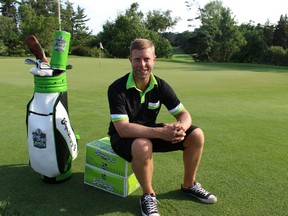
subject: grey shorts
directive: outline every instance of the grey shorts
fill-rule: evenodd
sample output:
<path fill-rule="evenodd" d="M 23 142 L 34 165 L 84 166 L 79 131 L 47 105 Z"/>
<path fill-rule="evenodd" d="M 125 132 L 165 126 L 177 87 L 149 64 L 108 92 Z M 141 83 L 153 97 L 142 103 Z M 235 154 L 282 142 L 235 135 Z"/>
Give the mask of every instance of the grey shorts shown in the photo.
<path fill-rule="evenodd" d="M 115 153 L 117 154 L 124 159 L 129 162 L 133 161 L 132 160 L 131 148 L 132 144 L 136 138 L 122 138 L 116 133 L 110 137 L 110 139 L 111 145 Z M 184 139 L 184 140 L 176 144 L 172 144 L 171 142 L 160 139 L 150 139 L 153 145 L 153 152 L 167 152 L 172 151 L 183 150 L 184 149 L 183 145 L 185 138 Z M 186 131 L 186 137 L 194 130 L 199 127 L 193 125 L 187 130 Z M 161 125 L 163 124 L 157 124 L 159 125 L 157 126 Z"/>

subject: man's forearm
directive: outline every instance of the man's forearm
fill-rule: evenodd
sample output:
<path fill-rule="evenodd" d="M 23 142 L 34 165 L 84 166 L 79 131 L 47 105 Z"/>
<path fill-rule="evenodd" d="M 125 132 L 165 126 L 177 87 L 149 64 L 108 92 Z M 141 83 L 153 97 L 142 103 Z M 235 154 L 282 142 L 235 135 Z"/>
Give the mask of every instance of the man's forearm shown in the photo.
<path fill-rule="evenodd" d="M 127 124 L 120 126 L 122 127 L 116 127 L 118 133 L 121 137 L 132 138 L 160 138 L 161 136 L 161 127 L 149 127 L 134 123 L 125 123 Z"/>
<path fill-rule="evenodd" d="M 181 115 L 176 116 L 177 121 L 180 122 L 185 132 L 192 124 L 192 120 L 190 114 L 186 111 L 180 114 Z"/>

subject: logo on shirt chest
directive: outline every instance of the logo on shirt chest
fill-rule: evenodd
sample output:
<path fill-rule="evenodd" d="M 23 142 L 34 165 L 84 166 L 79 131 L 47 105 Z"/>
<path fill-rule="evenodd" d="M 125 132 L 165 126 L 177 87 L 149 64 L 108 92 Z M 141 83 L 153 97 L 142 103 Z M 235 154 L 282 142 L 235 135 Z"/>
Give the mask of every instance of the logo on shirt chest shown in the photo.
<path fill-rule="evenodd" d="M 159 108 L 160 104 L 160 103 L 159 99 L 156 103 L 150 102 L 148 102 L 148 109 L 153 109 L 151 110 Z"/>

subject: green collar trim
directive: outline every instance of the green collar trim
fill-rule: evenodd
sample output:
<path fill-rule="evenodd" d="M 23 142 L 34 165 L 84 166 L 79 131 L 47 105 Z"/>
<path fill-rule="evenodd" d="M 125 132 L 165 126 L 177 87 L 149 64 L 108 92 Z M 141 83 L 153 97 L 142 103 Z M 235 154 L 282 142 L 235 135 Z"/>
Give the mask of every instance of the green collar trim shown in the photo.
<path fill-rule="evenodd" d="M 138 89 L 135 83 L 133 76 L 133 72 L 132 70 L 129 74 L 128 79 L 126 84 L 126 88 L 127 90 L 131 88 L 135 88 L 140 94 L 141 99 L 141 103 L 144 103 L 145 101 L 145 94 L 153 89 L 155 85 L 158 85 L 157 81 L 153 74 L 152 73 L 151 71 L 150 76 L 150 82 L 148 87 L 145 91 L 144 93 L 142 90 Z"/>

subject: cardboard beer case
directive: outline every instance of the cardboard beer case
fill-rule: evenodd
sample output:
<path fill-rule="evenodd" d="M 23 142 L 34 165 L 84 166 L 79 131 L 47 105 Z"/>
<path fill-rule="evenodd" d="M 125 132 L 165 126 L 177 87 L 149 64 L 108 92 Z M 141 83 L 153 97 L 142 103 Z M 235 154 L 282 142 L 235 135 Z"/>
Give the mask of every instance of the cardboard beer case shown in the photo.
<path fill-rule="evenodd" d="M 133 172 L 132 168 L 130 163 L 126 161 L 115 153 L 112 148 L 110 143 L 110 139 L 109 137 L 105 137 L 100 139 L 99 139 L 87 144 L 86 145 L 86 163 L 99 168 L 110 172 L 121 176 L 126 177 L 130 176 Z"/>
<path fill-rule="evenodd" d="M 125 177 L 112 173 L 94 166 L 89 165 L 91 164 L 86 164 L 85 166 L 84 183 L 86 184 L 117 195 L 124 197 L 126 197 L 134 191 L 140 186 L 138 182 L 134 173 L 129 176 Z"/>

